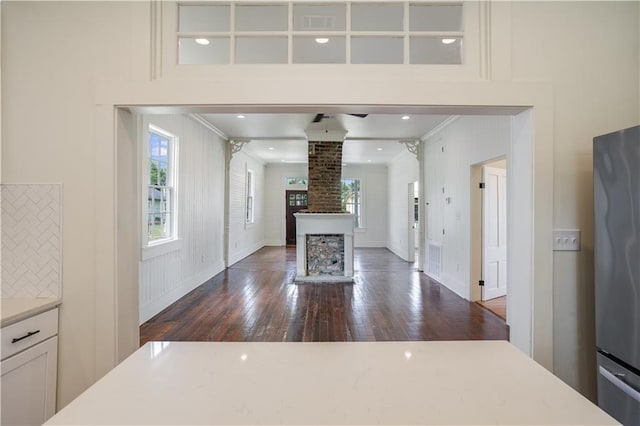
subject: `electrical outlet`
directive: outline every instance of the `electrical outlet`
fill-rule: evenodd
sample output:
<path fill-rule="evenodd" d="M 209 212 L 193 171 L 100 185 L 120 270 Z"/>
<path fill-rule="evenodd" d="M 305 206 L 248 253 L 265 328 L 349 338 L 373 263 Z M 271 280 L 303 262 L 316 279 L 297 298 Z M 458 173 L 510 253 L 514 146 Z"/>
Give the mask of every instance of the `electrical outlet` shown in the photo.
<path fill-rule="evenodd" d="M 580 251 L 580 229 L 553 229 L 553 251 Z"/>

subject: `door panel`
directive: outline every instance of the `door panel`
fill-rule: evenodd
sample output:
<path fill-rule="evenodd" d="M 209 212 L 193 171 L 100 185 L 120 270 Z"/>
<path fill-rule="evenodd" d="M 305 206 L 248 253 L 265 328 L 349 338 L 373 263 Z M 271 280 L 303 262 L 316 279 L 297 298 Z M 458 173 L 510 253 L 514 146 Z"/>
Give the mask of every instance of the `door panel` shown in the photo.
<path fill-rule="evenodd" d="M 287 190 L 285 199 L 286 213 L 286 245 L 296 245 L 296 222 L 294 213 L 307 208 L 307 191 L 293 190 Z"/>
<path fill-rule="evenodd" d="M 482 289 L 482 300 L 487 300 L 506 295 L 507 285 L 506 265 L 507 261 L 506 255 L 507 251 L 506 241 L 506 170 L 485 166 L 483 170 L 483 178 L 485 185 L 483 196 L 483 230 L 482 234 L 483 246 L 483 275 L 484 285 Z"/>

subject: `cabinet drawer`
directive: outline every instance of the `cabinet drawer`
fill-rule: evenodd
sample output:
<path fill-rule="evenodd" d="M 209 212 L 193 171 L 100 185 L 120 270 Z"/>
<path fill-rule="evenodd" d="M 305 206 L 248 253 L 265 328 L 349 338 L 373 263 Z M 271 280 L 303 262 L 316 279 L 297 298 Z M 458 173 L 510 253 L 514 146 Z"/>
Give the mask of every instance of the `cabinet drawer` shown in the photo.
<path fill-rule="evenodd" d="M 50 310 L 26 319 L 1 329 L 0 330 L 1 360 L 28 348 L 58 333 L 58 309 L 56 308 Z"/>

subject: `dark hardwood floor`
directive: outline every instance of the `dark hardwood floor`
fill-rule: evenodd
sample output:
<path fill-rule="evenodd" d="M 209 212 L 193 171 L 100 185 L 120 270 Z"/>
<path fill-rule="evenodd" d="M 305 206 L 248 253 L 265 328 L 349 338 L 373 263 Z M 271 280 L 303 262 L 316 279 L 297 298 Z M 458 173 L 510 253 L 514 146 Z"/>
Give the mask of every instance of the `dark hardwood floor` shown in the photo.
<path fill-rule="evenodd" d="M 503 321 L 476 304 L 468 302 L 416 270 L 411 263 L 405 262 L 386 249 L 355 249 L 355 268 L 357 279 L 355 284 L 292 284 L 295 273 L 295 247 L 265 247 L 217 275 L 170 306 L 140 327 L 140 344 L 153 340 L 180 341 L 371 341 L 508 339 L 508 328 Z"/>

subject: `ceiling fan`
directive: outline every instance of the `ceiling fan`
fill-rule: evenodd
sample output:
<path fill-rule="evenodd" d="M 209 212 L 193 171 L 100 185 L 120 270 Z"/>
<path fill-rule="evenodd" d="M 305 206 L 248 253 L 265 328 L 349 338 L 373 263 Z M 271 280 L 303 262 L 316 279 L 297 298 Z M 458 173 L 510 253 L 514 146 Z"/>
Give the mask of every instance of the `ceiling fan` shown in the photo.
<path fill-rule="evenodd" d="M 327 117 L 331 117 L 330 116 L 323 113 L 317 113 L 313 120 L 313 123 L 317 123 L 323 120 L 323 118 Z M 368 114 L 348 114 L 346 115 L 356 116 L 354 117 L 364 118 L 368 116 Z"/>

